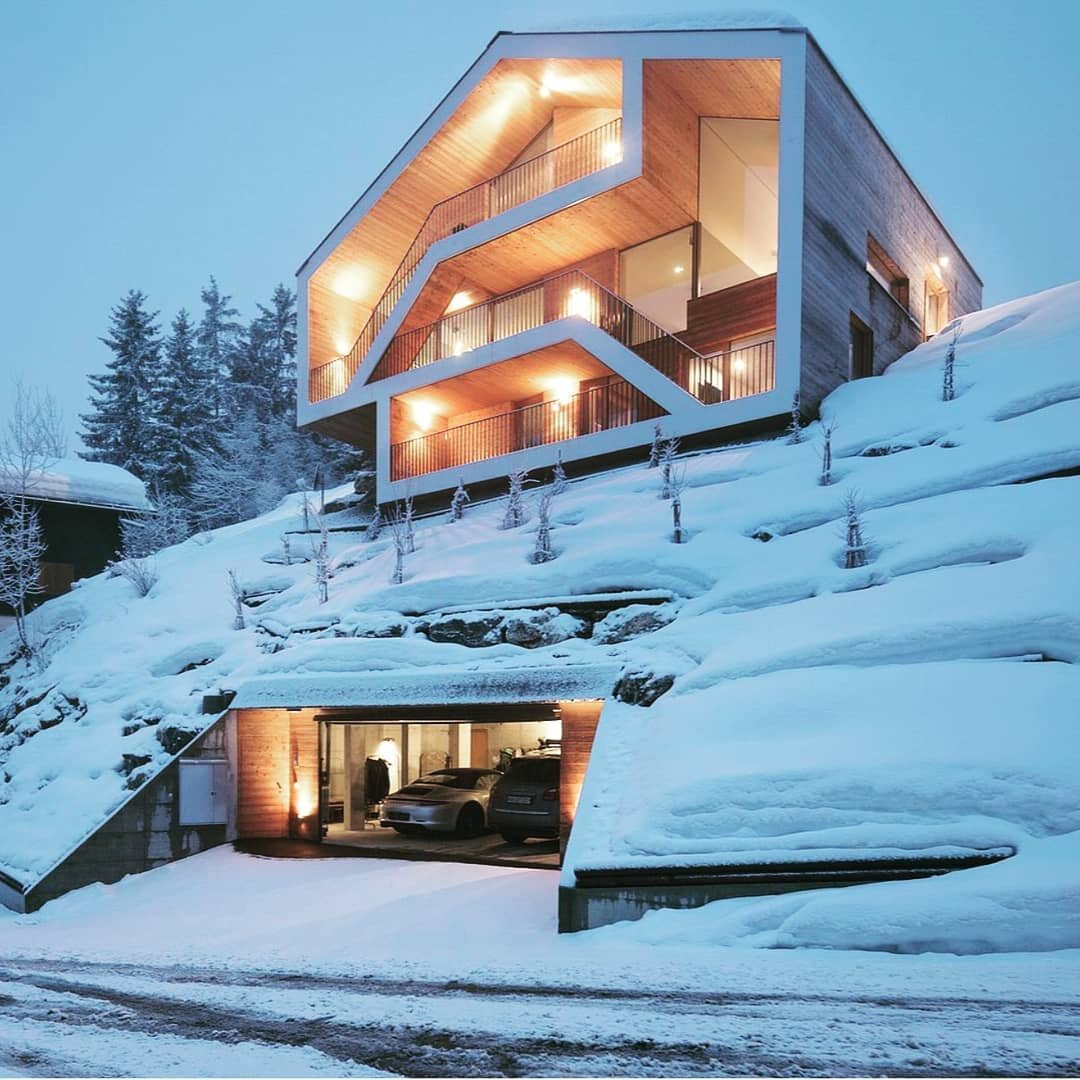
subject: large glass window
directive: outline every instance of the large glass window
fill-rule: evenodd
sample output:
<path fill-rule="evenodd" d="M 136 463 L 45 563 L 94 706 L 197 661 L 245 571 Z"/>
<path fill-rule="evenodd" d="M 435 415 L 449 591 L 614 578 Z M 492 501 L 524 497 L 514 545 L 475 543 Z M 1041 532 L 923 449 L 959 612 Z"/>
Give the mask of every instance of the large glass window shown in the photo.
<path fill-rule="evenodd" d="M 701 226 L 698 295 L 715 292 L 777 271 L 778 205 L 778 121 L 702 117 L 700 127 L 699 212 Z"/>
<path fill-rule="evenodd" d="M 619 291 L 637 310 L 669 332 L 685 330 L 687 317 L 686 305 L 692 294 L 693 264 L 692 227 L 686 227 L 622 251 L 620 259 Z"/>

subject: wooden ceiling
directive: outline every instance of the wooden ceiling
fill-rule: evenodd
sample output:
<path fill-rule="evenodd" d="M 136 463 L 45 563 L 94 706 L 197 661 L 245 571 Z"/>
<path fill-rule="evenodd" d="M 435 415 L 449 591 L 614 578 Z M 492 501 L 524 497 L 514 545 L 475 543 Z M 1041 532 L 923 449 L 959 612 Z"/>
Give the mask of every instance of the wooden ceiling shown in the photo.
<path fill-rule="evenodd" d="M 539 394 L 551 395 L 564 379 L 576 384 L 584 380 L 610 375 L 610 370 L 575 342 L 565 341 L 509 360 L 465 373 L 398 396 L 394 400 L 408 406 L 421 405 L 434 414 L 451 419 L 457 416 L 488 407 L 522 401 Z"/>
<path fill-rule="evenodd" d="M 566 59 L 502 60 L 493 68 L 314 274 L 309 283 L 310 350 L 313 361 L 318 364 L 346 350 L 356 338 L 431 208 L 437 203 L 503 171 L 550 121 L 555 108 L 592 107 L 621 110 L 621 63 L 616 60 Z"/>

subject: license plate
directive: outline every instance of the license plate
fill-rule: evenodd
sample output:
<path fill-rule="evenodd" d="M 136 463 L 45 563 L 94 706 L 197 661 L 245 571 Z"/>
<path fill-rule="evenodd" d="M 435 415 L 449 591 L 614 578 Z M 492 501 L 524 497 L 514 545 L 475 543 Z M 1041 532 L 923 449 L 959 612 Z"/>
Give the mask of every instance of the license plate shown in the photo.
<path fill-rule="evenodd" d="M 523 795 L 511 795 L 506 796 L 507 803 L 517 805 L 526 805 L 532 803 L 532 797 Z"/>

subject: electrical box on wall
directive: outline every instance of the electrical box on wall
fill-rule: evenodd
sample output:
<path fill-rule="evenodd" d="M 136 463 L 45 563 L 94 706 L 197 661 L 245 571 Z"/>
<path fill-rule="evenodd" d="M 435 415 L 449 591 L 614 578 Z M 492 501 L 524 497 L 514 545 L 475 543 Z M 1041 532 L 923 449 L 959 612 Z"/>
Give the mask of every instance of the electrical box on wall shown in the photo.
<path fill-rule="evenodd" d="M 223 760 L 205 759 L 182 759 L 179 763 L 179 825 L 198 825 L 225 824 L 227 820 L 227 762 Z"/>

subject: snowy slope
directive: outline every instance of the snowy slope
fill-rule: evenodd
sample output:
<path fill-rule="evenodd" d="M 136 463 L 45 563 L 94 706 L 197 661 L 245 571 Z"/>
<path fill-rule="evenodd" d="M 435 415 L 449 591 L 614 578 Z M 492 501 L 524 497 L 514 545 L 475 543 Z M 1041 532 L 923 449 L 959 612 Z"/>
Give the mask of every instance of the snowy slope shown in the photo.
<path fill-rule="evenodd" d="M 159 556 L 160 581 L 145 599 L 120 578 L 95 578 L 34 616 L 49 642 L 43 671 L 0 667 L 0 760 L 0 869 L 25 882 L 36 881 L 131 792 L 121 755 L 151 755 L 142 776 L 169 761 L 170 733 L 197 731 L 200 694 L 219 687 L 274 686 L 297 676 L 346 688 L 352 672 L 455 677 L 599 663 L 676 679 L 649 710 L 608 700 L 563 873 L 580 868 L 676 864 L 1016 849 L 1006 862 L 944 878 L 750 902 L 724 902 L 698 912 L 648 916 L 640 931 L 661 939 L 692 918 L 717 940 L 855 947 L 994 949 L 1080 945 L 1080 919 L 1069 899 L 1080 886 L 1080 779 L 1076 731 L 1080 684 L 1080 569 L 1076 555 L 1080 477 L 1054 474 L 1080 469 L 1080 287 L 1079 282 L 964 318 L 955 401 L 940 401 L 943 340 L 921 346 L 881 378 L 845 385 L 826 401 L 822 415 L 835 426 L 833 485 L 819 485 L 820 426 L 795 446 L 776 440 L 686 457 L 688 544 L 670 543 L 670 506 L 658 498 L 659 476 L 642 465 L 575 482 L 554 501 L 555 562 L 531 565 L 535 516 L 518 530 L 500 531 L 501 505 L 475 506 L 461 523 L 423 522 L 404 585 L 389 584 L 394 556 L 388 535 L 371 544 L 348 532 L 331 535 L 336 568 L 327 605 L 318 605 L 310 564 L 282 565 L 280 535 L 299 526 L 297 498 L 257 520 L 191 540 Z M 645 589 L 669 592 L 660 629 L 624 642 L 574 637 L 531 649 L 504 642 L 481 647 L 433 642 L 416 631 L 418 616 L 451 608 L 513 608 L 532 599 Z M 858 492 L 872 558 L 864 569 L 842 569 L 841 516 L 847 491 Z M 224 579 L 232 568 L 261 602 L 234 632 Z"/>

